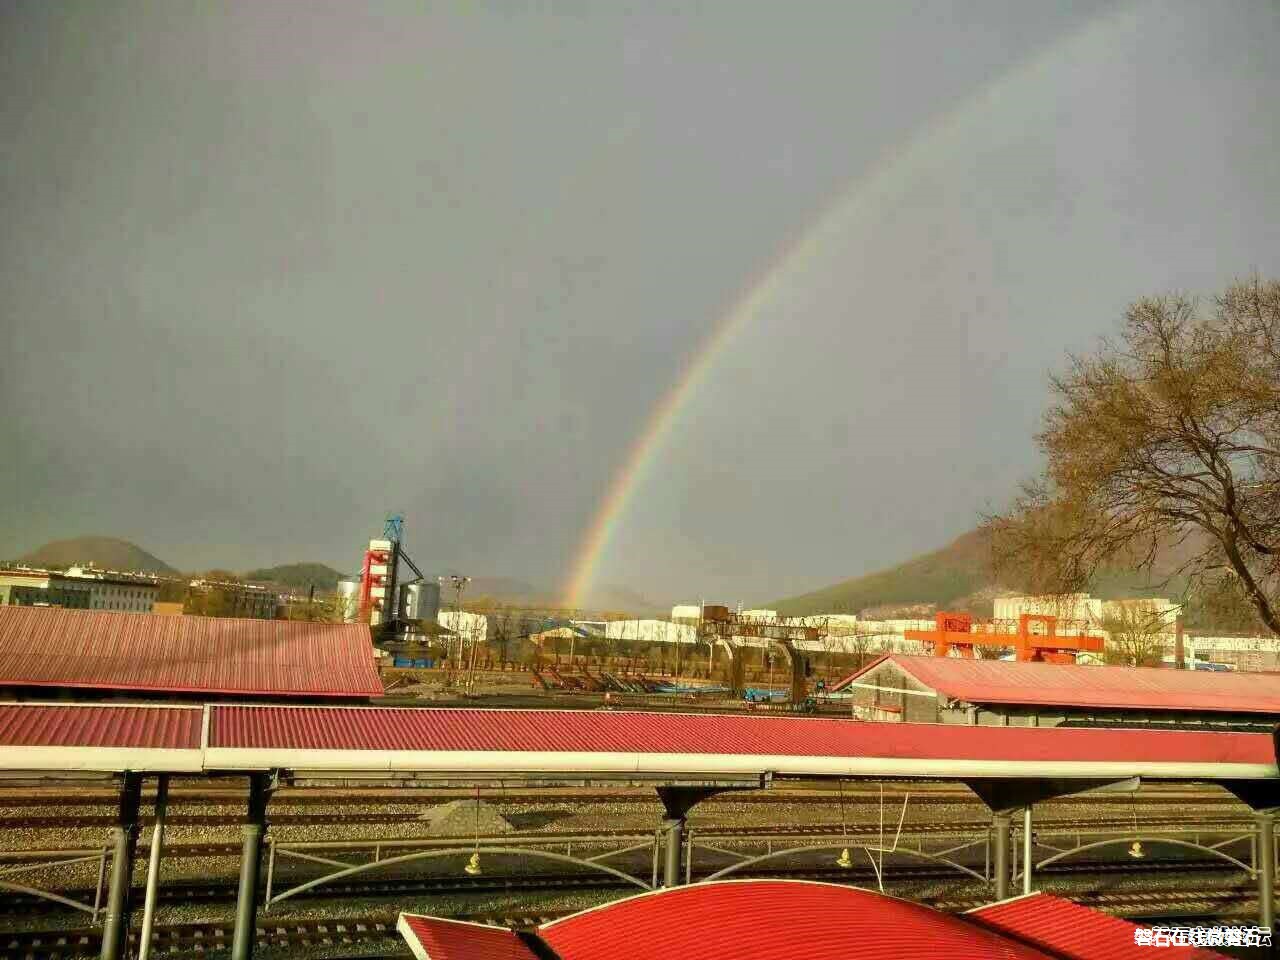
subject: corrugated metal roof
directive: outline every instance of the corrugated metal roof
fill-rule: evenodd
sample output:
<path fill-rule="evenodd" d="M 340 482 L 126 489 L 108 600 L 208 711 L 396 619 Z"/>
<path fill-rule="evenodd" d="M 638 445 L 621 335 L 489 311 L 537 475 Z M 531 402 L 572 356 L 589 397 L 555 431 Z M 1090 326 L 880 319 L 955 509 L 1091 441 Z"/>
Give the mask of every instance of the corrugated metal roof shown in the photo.
<path fill-rule="evenodd" d="M 690 885 L 620 900 L 540 927 L 537 934 L 564 960 L 767 960 L 880 960 L 887 957 L 914 960 L 1046 960 L 1045 952 L 1010 940 L 960 918 L 918 904 L 853 887 L 802 881 L 753 880 Z"/>
<path fill-rule="evenodd" d="M 838 719 L 562 710 L 518 710 L 220 705 L 212 707 L 210 747 L 354 751 L 494 751 L 711 754 L 1035 761 L 1060 760 L 1276 764 L 1276 752 L 1270 734 L 1191 731 L 1162 731 L 1071 728 L 1029 728 L 866 722 Z"/>
<path fill-rule="evenodd" d="M 979 703 L 1261 714 L 1280 715 L 1280 675 L 1248 673 L 1227 673 L 1165 669 L 1019 662 L 894 654 L 872 663 L 841 683 L 849 683 L 890 659 L 925 685 L 956 700 Z"/>
<path fill-rule="evenodd" d="M 1041 893 L 1036 893 L 969 911 L 965 916 L 991 930 L 1043 948 L 1066 960 L 1151 960 L 1153 947 L 1135 943 L 1136 924 L 1082 906 L 1065 899 Z M 1155 955 L 1170 960 L 1227 960 L 1223 955 L 1207 949 L 1187 946 L 1157 948 Z"/>
<path fill-rule="evenodd" d="M 397 926 L 418 960 L 539 960 L 536 956 L 512 930 L 454 920 L 406 914 L 402 914 Z"/>
<path fill-rule="evenodd" d="M 0 704 L 0 747 L 94 747 L 127 748 L 200 749 L 203 707 Z"/>
<path fill-rule="evenodd" d="M 864 889 L 810 881 L 744 880 L 697 884 L 642 894 L 605 904 L 538 927 L 536 935 L 561 960 L 775 960 L 781 956 L 793 960 L 932 960 L 944 956 L 952 960 L 1149 960 L 1152 948 L 1135 944 L 1135 925 L 1057 897 L 1038 894 L 998 903 L 960 917 Z M 537 956 L 514 933 L 499 928 L 403 914 L 398 927 L 419 960 L 528 960 Z M 1227 960 L 1223 955 L 1200 947 L 1164 947 L 1157 952 L 1170 960 Z"/>
<path fill-rule="evenodd" d="M 0 686 L 51 686 L 195 693 L 224 693 L 280 697 L 295 696 L 378 697 L 383 691 L 374 663 L 368 627 L 254 619 L 155 616 L 143 613 L 107 612 L 36 607 L 0 606 Z"/>

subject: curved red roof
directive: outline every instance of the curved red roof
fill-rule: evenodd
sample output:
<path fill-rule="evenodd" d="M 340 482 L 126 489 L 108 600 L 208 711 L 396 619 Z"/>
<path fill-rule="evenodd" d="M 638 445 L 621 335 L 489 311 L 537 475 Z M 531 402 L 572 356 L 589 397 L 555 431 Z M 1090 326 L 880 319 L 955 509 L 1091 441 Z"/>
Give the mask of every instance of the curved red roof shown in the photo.
<path fill-rule="evenodd" d="M 751 880 L 690 885 L 621 900 L 541 927 L 538 935 L 565 960 L 726 960 L 876 960 L 936 960 L 940 954 L 951 960 L 1044 960 L 1048 955 L 955 917 L 912 902 L 853 887 L 801 881 Z"/>
<path fill-rule="evenodd" d="M 1153 668 L 1042 663 L 891 654 L 872 662 L 833 688 L 843 687 L 889 660 L 925 685 L 953 699 L 974 703 L 1086 707 L 1113 709 L 1188 711 L 1280 715 L 1280 674 L 1196 671 Z"/>
<path fill-rule="evenodd" d="M 1136 925 L 1057 897 L 1038 894 L 1003 902 L 958 916 L 865 889 L 812 881 L 755 879 L 702 883 L 651 892 L 616 901 L 543 925 L 532 934 L 536 950 L 509 929 L 404 914 L 397 925 L 418 960 L 669 960 L 882 960 L 1118 960 L 1147 960 L 1153 948 L 1135 943 Z M 1170 960 L 1226 960 L 1221 954 L 1202 948 L 1164 947 L 1157 952 Z"/>
<path fill-rule="evenodd" d="M 0 608 L 0 687 L 27 686 L 66 687 L 204 694 L 215 693 L 271 697 L 294 696 L 364 698 L 383 694 L 367 625 L 182 616 L 166 617 L 143 613 L 109 612 L 41 607 L 4 606 Z"/>
<path fill-rule="evenodd" d="M 539 927 L 535 934 L 561 960 L 882 960 L 887 957 L 911 960 L 1057 960 L 1051 955 L 960 918 L 918 904 L 853 887 L 805 881 L 744 880 L 704 883 L 669 889 L 616 901 Z M 464 933 L 447 945 L 438 940 L 416 954 L 422 960 L 475 960 L 476 954 Z M 433 933 L 433 922 L 407 916 L 400 929 Z M 475 944 L 497 942 L 493 935 L 475 932 Z"/>
<path fill-rule="evenodd" d="M 1137 944 L 1135 937 L 1138 926 L 1123 919 L 1107 915 L 1062 898 L 1042 893 L 1034 893 L 979 908 L 966 914 L 968 918 L 998 933 L 1046 947 L 1064 960 L 1152 960 L 1153 946 Z M 1207 949 L 1188 946 L 1162 946 L 1153 954 L 1165 960 L 1224 960 L 1221 954 Z"/>

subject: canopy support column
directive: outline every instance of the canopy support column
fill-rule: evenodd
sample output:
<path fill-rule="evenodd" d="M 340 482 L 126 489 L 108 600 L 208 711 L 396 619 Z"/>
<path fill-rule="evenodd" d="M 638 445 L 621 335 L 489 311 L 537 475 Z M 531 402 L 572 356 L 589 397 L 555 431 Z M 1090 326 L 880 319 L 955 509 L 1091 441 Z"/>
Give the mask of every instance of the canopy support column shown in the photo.
<path fill-rule="evenodd" d="M 256 913 L 263 841 L 266 825 L 266 810 L 270 789 L 269 775 L 265 773 L 250 774 L 247 815 L 242 827 L 243 841 L 235 923 L 231 956 L 232 960 L 251 960 L 256 937 Z"/>
<path fill-rule="evenodd" d="M 723 780 L 698 784 L 667 784 L 657 787 L 657 792 L 666 812 L 662 827 L 663 841 L 663 887 L 681 886 L 681 870 L 687 812 L 699 802 L 715 794 L 731 790 L 758 789 L 767 787 L 772 781 L 771 773 L 739 780 Z"/>
<path fill-rule="evenodd" d="M 1032 835 L 1032 807 L 1029 805 L 1023 809 L 1023 892 L 1026 896 L 1032 893 L 1034 867 Z"/>
<path fill-rule="evenodd" d="M 992 828 L 993 832 L 993 871 L 995 883 L 995 900 L 1000 901 L 1010 898 L 1010 840 L 1011 814 L 1006 811 L 993 812 Z"/>
<path fill-rule="evenodd" d="M 142 926 L 139 936 L 138 960 L 149 960 L 154 923 L 155 906 L 158 888 L 158 881 L 162 852 L 167 804 L 168 774 L 161 774 L 158 778 L 155 805 L 155 820 L 153 828 L 145 890 Z"/>
<path fill-rule="evenodd" d="M 110 879 L 100 956 L 102 960 L 120 960 L 124 956 L 129 924 L 131 883 L 137 842 L 141 784 L 141 774 L 125 772 L 122 779 L 117 821 L 111 832 L 112 859 Z"/>
<path fill-rule="evenodd" d="M 1261 810 L 1254 813 L 1257 829 L 1258 853 L 1258 868 L 1257 874 L 1259 909 L 1259 926 L 1269 929 L 1274 927 L 1275 911 L 1275 884 L 1276 850 L 1274 834 L 1274 826 L 1275 810 Z"/>

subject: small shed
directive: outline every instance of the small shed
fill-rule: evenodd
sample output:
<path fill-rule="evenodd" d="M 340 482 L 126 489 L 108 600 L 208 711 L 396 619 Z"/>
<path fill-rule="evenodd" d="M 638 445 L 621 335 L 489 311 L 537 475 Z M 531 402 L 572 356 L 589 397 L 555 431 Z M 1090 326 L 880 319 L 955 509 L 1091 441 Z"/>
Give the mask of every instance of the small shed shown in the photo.
<path fill-rule="evenodd" d="M 879 658 L 833 686 L 831 692 L 847 696 L 853 716 L 870 720 L 1014 726 L 1087 726 L 1226 727 L 1270 730 L 1280 719 L 1280 675 L 1213 672 L 1118 666 L 1099 666 L 889 654 Z"/>

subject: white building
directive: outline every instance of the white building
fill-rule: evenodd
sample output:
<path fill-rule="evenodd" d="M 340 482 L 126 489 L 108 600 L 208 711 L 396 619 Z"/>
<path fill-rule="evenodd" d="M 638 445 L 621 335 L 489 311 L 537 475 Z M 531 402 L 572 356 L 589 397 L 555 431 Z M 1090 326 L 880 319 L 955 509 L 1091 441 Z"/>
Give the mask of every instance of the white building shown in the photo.
<path fill-rule="evenodd" d="M 1100 626 L 1107 621 L 1116 621 L 1138 625 L 1149 624 L 1153 632 L 1163 633 L 1172 635 L 1175 631 L 1176 622 L 1181 606 L 1165 598 L 1134 598 L 1102 602 L 1101 618 L 1095 625 Z"/>
<path fill-rule="evenodd" d="M 1061 596 L 1019 596 L 994 599 L 994 620 L 1016 621 L 1024 614 L 1057 617 L 1060 622 L 1072 622 L 1082 624 L 1095 625 L 1101 621 L 1103 614 L 1103 601 L 1086 594 L 1072 594 Z"/>
<path fill-rule="evenodd" d="M 0 605 L 28 605 L 129 612 L 150 612 L 160 590 L 159 578 L 143 575 L 76 567 L 72 567 L 64 573 L 28 569 L 0 571 Z"/>
<path fill-rule="evenodd" d="M 1073 594 L 1060 597 L 1048 596 L 1023 596 L 994 599 L 994 619 L 998 621 L 1015 621 L 1023 614 L 1056 616 L 1067 629 L 1081 629 L 1087 632 L 1100 629 L 1106 621 L 1149 622 L 1159 632 L 1172 634 L 1181 606 L 1166 598 L 1131 598 L 1105 601 L 1086 594 Z"/>
<path fill-rule="evenodd" d="M 437 621 L 439 625 L 448 629 L 461 638 L 464 643 L 468 645 L 485 642 L 487 637 L 488 619 L 485 615 L 466 611 L 442 610 L 437 613 Z"/>
<path fill-rule="evenodd" d="M 605 636 L 610 639 L 631 640 L 652 643 L 669 643 L 692 644 L 697 641 L 697 629 L 695 625 L 655 619 L 614 620 L 605 624 Z"/>
<path fill-rule="evenodd" d="M 1229 664 L 1238 670 L 1249 672 L 1280 671 L 1280 637 L 1228 637 L 1186 636 L 1184 640 L 1184 653 L 1189 665 L 1199 661 Z"/>

